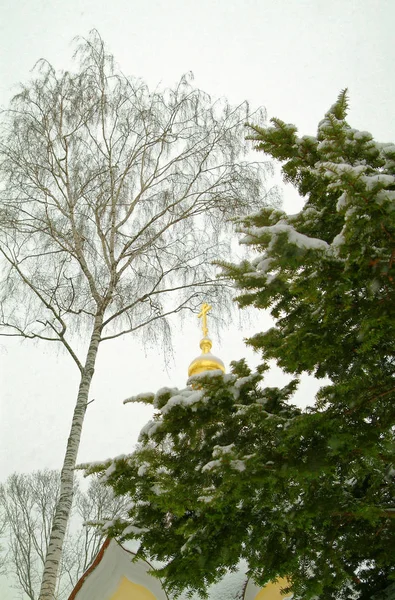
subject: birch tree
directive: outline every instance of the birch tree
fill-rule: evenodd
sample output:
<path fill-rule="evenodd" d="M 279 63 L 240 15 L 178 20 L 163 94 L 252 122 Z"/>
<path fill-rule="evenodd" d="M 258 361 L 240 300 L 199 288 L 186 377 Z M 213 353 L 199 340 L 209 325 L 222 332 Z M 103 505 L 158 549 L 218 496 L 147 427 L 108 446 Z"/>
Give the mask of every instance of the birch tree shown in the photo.
<path fill-rule="evenodd" d="M 8 551 L 5 563 L 10 577 L 14 577 L 13 586 L 25 598 L 36 600 L 39 594 L 41 580 L 56 504 L 59 496 L 60 480 L 59 471 L 46 470 L 25 474 L 13 473 L 0 488 L 0 508 L 4 517 L 5 531 L 4 536 L 8 547 Z M 92 479 L 86 492 L 82 491 L 76 478 L 74 484 L 74 498 L 71 524 L 66 533 L 55 597 L 59 600 L 65 599 L 96 556 L 105 536 L 101 531 L 84 525 L 92 521 L 111 519 L 122 516 L 125 511 L 126 500 L 122 498 L 115 498 L 111 489 L 102 485 L 97 479 Z"/>
<path fill-rule="evenodd" d="M 80 382 L 61 474 L 61 487 L 50 534 L 39 600 L 53 600 L 65 532 L 72 504 L 74 471 L 88 397 L 100 344 L 128 333 L 168 333 L 167 315 L 196 307 L 202 300 L 220 292 L 209 263 L 226 249 L 224 230 L 226 218 L 250 209 L 262 194 L 263 167 L 246 162 L 243 125 L 249 113 L 246 103 L 234 108 L 223 101 L 213 102 L 206 94 L 193 88 L 187 75 L 172 89 L 150 91 L 142 81 L 126 76 L 117 70 L 112 56 L 108 54 L 99 35 L 95 32 L 76 47 L 76 71 L 58 72 L 44 59 L 37 64 L 34 79 L 22 89 L 2 116 L 0 159 L 2 207 L 0 250 L 2 256 L 0 321 L 3 335 L 20 336 L 63 346 L 80 372 Z"/>

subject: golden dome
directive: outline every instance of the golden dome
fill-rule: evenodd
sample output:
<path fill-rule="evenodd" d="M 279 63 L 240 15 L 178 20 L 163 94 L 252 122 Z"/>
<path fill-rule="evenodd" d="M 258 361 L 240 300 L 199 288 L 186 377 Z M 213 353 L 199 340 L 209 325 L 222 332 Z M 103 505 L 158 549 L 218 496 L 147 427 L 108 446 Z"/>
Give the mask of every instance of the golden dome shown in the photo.
<path fill-rule="evenodd" d="M 200 347 L 202 351 L 201 355 L 197 357 L 193 360 L 189 366 L 188 371 L 188 376 L 196 375 L 205 371 L 209 371 L 221 369 L 225 373 L 225 368 L 224 364 L 221 359 L 213 355 L 210 351 L 212 346 L 212 342 L 208 337 L 204 337 L 200 343 Z"/>
<path fill-rule="evenodd" d="M 208 332 L 207 321 L 207 313 L 211 310 L 211 306 L 205 303 L 202 307 L 198 317 L 202 319 L 203 338 L 200 343 L 200 347 L 202 351 L 201 355 L 194 359 L 191 363 L 188 369 L 188 376 L 190 377 L 206 371 L 218 370 L 218 369 L 225 373 L 225 366 L 221 359 L 211 354 L 212 342 L 207 336 Z"/>

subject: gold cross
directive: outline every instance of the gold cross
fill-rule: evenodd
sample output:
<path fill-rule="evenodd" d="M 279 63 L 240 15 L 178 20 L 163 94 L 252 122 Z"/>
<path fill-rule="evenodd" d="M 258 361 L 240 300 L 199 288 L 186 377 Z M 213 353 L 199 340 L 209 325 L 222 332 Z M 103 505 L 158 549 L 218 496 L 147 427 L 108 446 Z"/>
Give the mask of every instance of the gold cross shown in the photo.
<path fill-rule="evenodd" d="M 207 304 L 208 303 L 204 303 L 201 308 L 201 310 L 199 314 L 198 313 L 198 318 L 202 318 L 202 323 L 203 337 L 207 337 L 208 332 L 207 321 L 207 314 L 212 308 L 212 306 Z"/>

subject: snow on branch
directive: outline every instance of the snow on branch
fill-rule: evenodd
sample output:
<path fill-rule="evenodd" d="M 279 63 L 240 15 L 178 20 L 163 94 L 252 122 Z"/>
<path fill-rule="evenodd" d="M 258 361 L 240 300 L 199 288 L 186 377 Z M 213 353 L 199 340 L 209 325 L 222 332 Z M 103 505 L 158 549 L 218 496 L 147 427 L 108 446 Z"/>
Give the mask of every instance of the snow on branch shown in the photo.
<path fill-rule="evenodd" d="M 248 234 L 241 241 L 242 244 L 248 245 L 257 243 L 257 241 L 262 235 L 267 234 L 271 235 L 272 237 L 269 247 L 270 250 L 276 242 L 279 235 L 286 234 L 288 239 L 288 242 L 297 246 L 302 249 L 323 250 L 325 251 L 329 249 L 327 242 L 317 238 L 310 237 L 298 232 L 289 224 L 283 222 L 279 222 L 271 226 L 253 227 L 248 229 Z"/>

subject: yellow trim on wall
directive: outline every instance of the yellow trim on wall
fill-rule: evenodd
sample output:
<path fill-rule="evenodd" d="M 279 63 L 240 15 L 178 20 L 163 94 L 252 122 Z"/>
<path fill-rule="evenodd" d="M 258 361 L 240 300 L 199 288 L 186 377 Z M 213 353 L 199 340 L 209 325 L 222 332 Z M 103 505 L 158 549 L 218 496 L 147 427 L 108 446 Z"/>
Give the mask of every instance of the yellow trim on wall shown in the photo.
<path fill-rule="evenodd" d="M 284 600 L 292 598 L 292 594 L 282 594 L 281 589 L 287 586 L 288 582 L 285 578 L 281 578 L 275 583 L 270 582 L 262 589 L 258 593 L 253 600 Z"/>
<path fill-rule="evenodd" d="M 144 586 L 137 584 L 132 582 L 124 576 L 121 580 L 116 590 L 109 600 L 156 600 L 154 594 Z"/>

